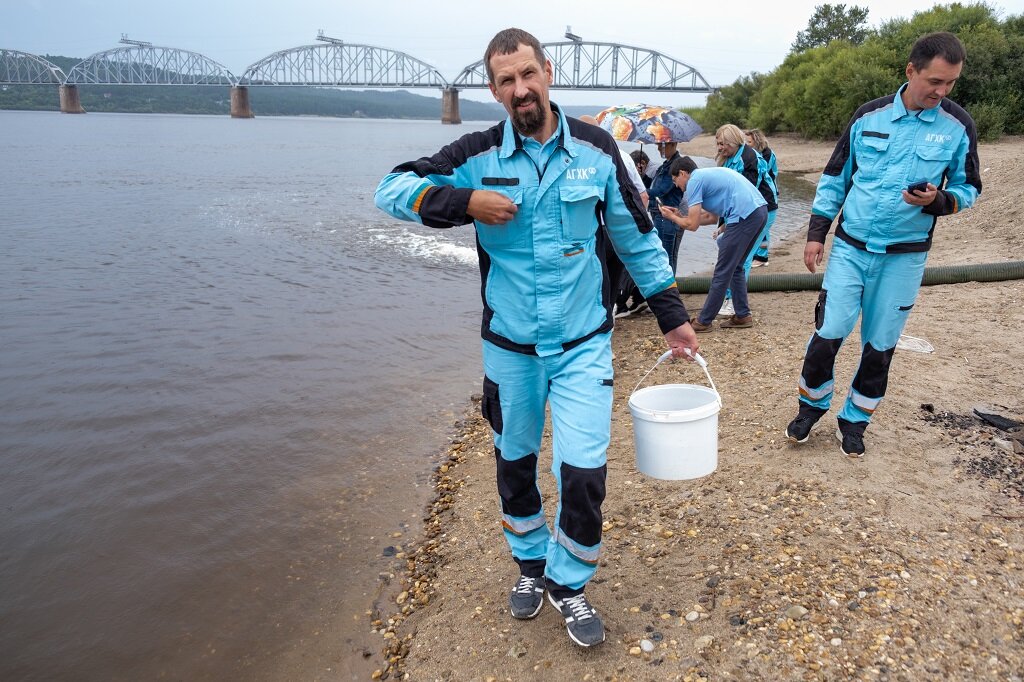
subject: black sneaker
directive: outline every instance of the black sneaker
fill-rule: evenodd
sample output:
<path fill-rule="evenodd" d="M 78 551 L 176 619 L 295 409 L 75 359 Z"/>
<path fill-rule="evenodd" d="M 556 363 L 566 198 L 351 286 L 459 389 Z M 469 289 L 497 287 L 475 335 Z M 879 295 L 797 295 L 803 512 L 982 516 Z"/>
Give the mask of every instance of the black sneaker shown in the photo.
<path fill-rule="evenodd" d="M 859 459 L 864 457 L 865 453 L 865 448 L 863 440 L 863 435 L 868 422 L 850 422 L 841 418 L 837 420 L 838 426 L 836 433 L 836 437 L 841 443 L 841 450 L 847 457 Z"/>
<path fill-rule="evenodd" d="M 589 647 L 602 643 L 605 639 L 605 632 L 603 624 L 595 609 L 591 606 L 584 593 L 562 599 L 556 599 L 549 591 L 548 596 L 549 601 L 558 609 L 565 620 L 568 633 L 571 640 L 582 647 Z"/>
<path fill-rule="evenodd" d="M 521 619 L 532 619 L 538 614 L 543 604 L 543 597 L 546 586 L 545 577 L 532 578 L 521 574 L 509 597 L 509 608 L 514 618 Z"/>
<path fill-rule="evenodd" d="M 790 422 L 786 429 L 786 437 L 791 441 L 795 443 L 803 443 L 807 441 L 810 433 L 816 425 L 818 421 L 825 411 L 801 403 L 799 409 L 798 415 Z"/>

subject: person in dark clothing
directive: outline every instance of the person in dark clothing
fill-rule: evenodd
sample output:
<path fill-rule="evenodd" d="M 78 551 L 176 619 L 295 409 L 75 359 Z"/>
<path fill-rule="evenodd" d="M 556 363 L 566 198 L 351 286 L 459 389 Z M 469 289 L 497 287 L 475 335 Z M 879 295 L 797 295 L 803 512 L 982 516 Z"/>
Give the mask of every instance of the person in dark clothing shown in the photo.
<path fill-rule="evenodd" d="M 667 254 L 672 272 L 676 274 L 678 254 L 682 233 L 675 224 L 662 215 L 659 207 L 680 208 L 683 200 L 683 193 L 674 185 L 670 170 L 671 165 L 674 160 L 681 158 L 675 142 L 657 143 L 658 150 L 664 161 L 657 169 L 648 192 L 650 198 L 649 209 L 653 222 Z"/>
<path fill-rule="evenodd" d="M 652 183 L 652 178 L 646 173 L 650 160 L 647 154 L 641 150 L 634 150 L 630 155 L 643 182 L 645 187 L 649 190 Z"/>
<path fill-rule="evenodd" d="M 620 273 L 618 280 L 612 279 L 616 283 L 615 310 L 615 318 L 622 318 L 647 310 L 647 304 L 642 294 L 625 268 L 620 267 L 618 271 Z M 644 185 L 649 190 L 653 180 L 646 172 L 650 161 L 648 155 L 641 150 L 635 150 L 629 154 Z"/>

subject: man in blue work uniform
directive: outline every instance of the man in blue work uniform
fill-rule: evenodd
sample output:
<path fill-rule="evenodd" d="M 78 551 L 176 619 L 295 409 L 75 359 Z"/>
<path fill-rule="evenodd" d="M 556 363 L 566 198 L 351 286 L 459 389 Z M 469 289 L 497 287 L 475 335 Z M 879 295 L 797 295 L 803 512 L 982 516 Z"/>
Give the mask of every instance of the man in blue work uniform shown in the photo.
<path fill-rule="evenodd" d="M 837 352 L 861 315 L 862 358 L 837 421 L 842 453 L 858 459 L 864 455 L 863 433 L 886 390 L 892 354 L 917 296 L 938 216 L 953 214 L 972 206 L 981 191 L 975 123 L 963 108 L 946 98 L 960 75 L 966 55 L 962 43 L 949 32 L 924 35 L 913 45 L 906 71 L 908 81 L 894 94 L 867 103 L 858 109 L 836 147 L 818 183 L 804 254 L 805 266 L 813 273 L 821 263 L 825 240 L 833 220 L 839 215 L 835 238 L 815 312 L 815 330 L 808 343 L 799 382 L 799 411 L 785 431 L 791 442 L 805 443 L 813 426 L 829 408 L 834 389 L 833 368 Z"/>
<path fill-rule="evenodd" d="M 611 341 L 613 293 L 604 261 L 608 239 L 652 308 L 673 355 L 697 354 L 698 345 L 665 255 L 612 138 L 601 129 L 567 117 L 547 97 L 554 71 L 537 39 L 520 29 L 507 29 L 494 36 L 484 55 L 491 93 L 505 108 L 510 118 L 488 130 L 467 134 L 430 157 L 402 164 L 378 184 L 375 205 L 394 216 L 440 229 L 474 222 L 482 280 L 484 381 L 482 411 L 493 429 L 502 526 L 521 575 L 508 598 L 513 617 L 531 619 L 541 610 L 545 593 L 564 618 L 571 640 L 584 647 L 604 641 L 604 626 L 583 591 L 596 570 L 600 545 L 613 390 Z M 536 474 L 547 404 L 552 417 L 552 470 L 560 493 L 553 531 L 547 525 Z"/>

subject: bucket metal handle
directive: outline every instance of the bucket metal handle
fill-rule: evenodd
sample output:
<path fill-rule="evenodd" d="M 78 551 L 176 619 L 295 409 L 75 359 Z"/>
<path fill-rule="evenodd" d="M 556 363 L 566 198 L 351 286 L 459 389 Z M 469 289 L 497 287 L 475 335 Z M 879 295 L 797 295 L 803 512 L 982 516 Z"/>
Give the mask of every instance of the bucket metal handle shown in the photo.
<path fill-rule="evenodd" d="M 694 361 L 702 368 L 716 396 L 719 408 L 723 405 L 721 397 L 709 372 L 706 360 L 698 353 L 694 356 Z M 660 356 L 653 366 L 646 372 L 634 388 L 633 394 L 653 370 L 664 361 L 672 357 L 672 351 L 668 350 Z M 684 348 L 685 354 L 693 356 L 689 348 Z"/>

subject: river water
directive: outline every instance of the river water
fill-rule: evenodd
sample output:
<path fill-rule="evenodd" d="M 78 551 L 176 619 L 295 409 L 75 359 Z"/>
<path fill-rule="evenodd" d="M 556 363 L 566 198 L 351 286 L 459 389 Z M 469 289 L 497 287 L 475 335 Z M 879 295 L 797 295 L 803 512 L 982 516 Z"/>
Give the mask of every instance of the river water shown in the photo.
<path fill-rule="evenodd" d="M 288 118 L 233 120 L 228 117 L 0 112 L 0 507 L 0 679 L 42 680 L 364 679 L 381 642 L 369 632 L 368 614 L 381 595 L 381 576 L 401 569 L 395 553 L 414 540 L 431 490 L 428 477 L 455 421 L 479 387 L 479 281 L 471 229 L 436 231 L 393 220 L 374 209 L 371 195 L 379 178 L 397 163 L 433 152 L 456 136 L 486 125 L 443 126 L 437 122 Z M 686 235 L 679 273 L 707 270 L 715 248 L 705 235 Z M 781 207 L 776 238 L 805 225 L 807 191 Z"/>

